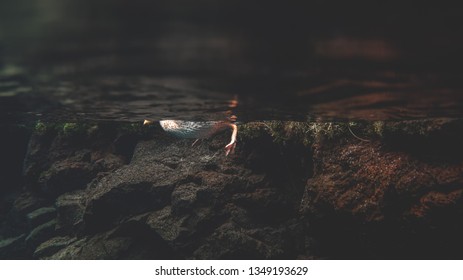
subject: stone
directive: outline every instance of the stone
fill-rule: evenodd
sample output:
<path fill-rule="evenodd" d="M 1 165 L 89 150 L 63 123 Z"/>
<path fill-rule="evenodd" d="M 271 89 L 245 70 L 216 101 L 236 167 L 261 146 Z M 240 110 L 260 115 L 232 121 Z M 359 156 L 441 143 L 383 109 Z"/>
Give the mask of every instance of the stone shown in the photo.
<path fill-rule="evenodd" d="M 33 255 L 34 258 L 39 259 L 44 258 L 48 256 L 51 256 L 64 248 L 69 246 L 78 239 L 74 237 L 64 236 L 58 236 L 53 238 L 52 238 L 44 242 L 37 247 Z"/>
<path fill-rule="evenodd" d="M 208 238 L 207 242 L 196 250 L 193 254 L 197 259 L 280 259 L 284 256 L 284 252 L 288 248 L 282 248 L 278 243 L 268 242 L 268 236 L 264 236 L 258 237 L 253 230 L 244 230 L 235 224 L 231 223 L 225 223 L 216 230 L 213 235 Z M 275 228 L 270 231 L 275 231 Z"/>
<path fill-rule="evenodd" d="M 41 174 L 38 180 L 42 191 L 54 197 L 73 190 L 85 188 L 95 174 L 91 164 L 87 162 L 74 161 L 73 157 L 53 163 L 49 169 Z"/>
<path fill-rule="evenodd" d="M 438 165 L 422 160 L 404 152 L 390 149 L 379 142 L 351 142 L 340 144 L 336 148 L 319 146 L 315 151 L 315 176 L 308 181 L 307 190 L 302 207 L 311 213 L 319 213 L 329 207 L 333 210 L 349 214 L 366 222 L 379 222 L 388 219 L 422 219 L 426 211 L 418 209 L 428 209 L 433 206 L 429 203 L 431 193 L 447 193 L 452 192 L 453 199 L 444 199 L 437 203 L 442 207 L 442 204 L 452 205 L 461 200 L 463 163 L 448 163 L 444 165 Z M 438 195 L 435 195 L 436 199 L 440 199 Z"/>
<path fill-rule="evenodd" d="M 52 238 L 55 232 L 56 223 L 56 219 L 55 219 L 38 226 L 39 227 L 33 229 L 25 239 L 27 247 L 32 248 L 35 252 L 35 248 L 40 244 L 46 240 Z"/>
<path fill-rule="evenodd" d="M 168 206 L 158 211 L 149 214 L 146 219 L 146 224 L 158 234 L 165 240 L 170 242 L 174 241 L 179 238 L 182 231 L 182 224 L 186 218 L 181 219 L 177 219 L 171 215 L 171 207 Z"/>
<path fill-rule="evenodd" d="M 86 196 L 84 191 L 76 191 L 74 192 L 66 193 L 60 196 L 56 200 L 55 205 L 58 213 L 57 218 L 57 228 L 61 233 L 65 233 L 74 234 L 80 231 L 83 224 L 83 217 L 85 209 L 85 200 Z"/>
<path fill-rule="evenodd" d="M 32 212 L 26 215 L 29 225 L 31 229 L 36 227 L 39 225 L 49 221 L 55 218 L 56 216 L 56 209 L 53 207 L 45 207 L 34 210 L 33 212 Z"/>
<path fill-rule="evenodd" d="M 201 191 L 206 189 L 192 182 L 182 185 L 176 187 L 172 193 L 171 203 L 172 205 L 172 209 L 173 213 L 181 215 L 190 212 L 194 206 L 197 201 L 197 193 Z"/>
<path fill-rule="evenodd" d="M 22 235 L 5 239 L 1 240 L 0 241 L 0 259 L 6 260 L 9 259 L 21 259 L 25 257 L 26 252 L 25 247 L 25 243 L 24 243 L 26 235 L 22 233 Z"/>
<path fill-rule="evenodd" d="M 13 207 L 13 211 L 19 214 L 19 215 L 23 215 L 46 205 L 47 202 L 44 198 L 40 197 L 32 192 L 27 191 L 22 193 L 21 193 L 14 202 Z"/>
<path fill-rule="evenodd" d="M 37 210 L 37 216 L 54 201 L 57 215 L 55 220 L 36 226 L 28 236 L 16 241 L 21 258 L 60 259 L 230 259 L 367 258 L 461 257 L 463 226 L 463 167 L 461 141 L 452 122 L 439 122 L 429 128 L 430 123 L 424 122 L 421 126 L 407 121 L 404 132 L 394 132 L 402 126 L 392 123 L 382 124 L 381 133 L 367 133 L 359 123 L 352 130 L 369 141 L 362 141 L 351 135 L 346 126 L 337 124 L 335 132 L 316 135 L 303 145 L 289 134 L 282 133 L 277 140 L 263 127 L 266 137 L 258 136 L 249 141 L 241 138 L 235 154 L 224 157 L 223 145 L 230 138 L 226 133 L 191 146 L 193 140 L 172 138 L 158 130 L 153 132 L 151 140 L 135 141 L 139 138 L 119 138 L 116 147 L 112 144 L 117 133 L 108 133 L 103 139 L 98 136 L 102 132 L 95 128 L 92 136 L 99 140 L 92 144 L 64 138 L 51 141 L 46 159 L 35 167 L 44 183 L 56 182 L 56 192 L 45 192 L 47 199 L 40 201 L 40 192 L 23 193 L 21 199 L 16 199 L 11 212 L 20 217 Z M 67 177 L 65 167 L 76 166 L 89 173 L 84 183 L 69 189 L 60 187 L 74 175 Z M 2 236 L 18 236 L 29 229 L 16 226 L 3 230 Z M 304 137 L 306 124 L 294 128 L 300 137 Z M 31 174 L 28 188 L 38 187 Z"/>
<path fill-rule="evenodd" d="M 372 139 L 368 142 L 351 139 L 335 139 L 329 142 L 319 142 L 314 144 L 314 176 L 307 181 L 306 191 L 301 204 L 301 211 L 311 225 L 313 237 L 318 240 L 324 254 L 334 258 L 435 258 L 439 256 L 459 256 L 462 243 L 460 237 L 463 233 L 463 160 L 454 158 L 462 151 L 461 143 L 454 143 L 453 139 L 435 136 L 446 133 L 438 131 L 441 126 L 437 125 L 425 133 L 411 134 L 410 138 L 398 135 L 388 135 L 387 139 Z"/>
<path fill-rule="evenodd" d="M 87 202 L 83 219 L 84 219 L 85 227 L 88 231 L 100 230 L 116 223 L 125 217 L 138 214 L 152 210 L 156 210 L 166 206 L 170 201 L 171 193 L 174 187 L 175 178 L 169 177 L 164 166 L 159 166 L 151 168 L 148 166 L 128 166 L 120 169 L 116 172 L 109 175 L 101 180 L 96 187 L 87 193 Z M 153 182 L 153 178 L 157 178 L 157 180 Z"/>
<path fill-rule="evenodd" d="M 76 240 L 54 254 L 43 258 L 50 259 L 106 259 L 170 259 L 175 258 L 175 255 L 166 243 L 155 233 L 150 230 L 147 226 L 135 221 L 121 225 L 109 231 L 99 233 Z"/>
<path fill-rule="evenodd" d="M 156 142 L 142 142 L 137 145 L 131 162 L 112 173 L 104 177 L 87 190 L 87 202 L 84 215 L 85 230 L 90 231 L 107 229 L 112 225 L 117 224 L 120 220 L 130 216 L 161 209 L 170 204 L 172 192 L 178 182 L 185 181 L 189 173 L 178 172 L 164 163 L 164 152 L 170 153 L 170 163 L 179 151 L 178 146 L 166 143 L 167 147 L 163 147 L 162 143 Z M 199 167 L 193 167 L 191 163 L 185 162 L 186 168 L 201 168 Z"/>
<path fill-rule="evenodd" d="M 254 257 L 275 258 L 279 256 L 304 255 L 305 245 L 291 246 L 286 249 L 276 245 L 283 236 L 291 234 L 281 229 L 287 226 L 286 221 L 297 216 L 304 180 L 292 187 L 282 187 L 282 181 L 278 181 L 276 186 L 268 178 L 280 177 L 288 178 L 288 168 L 268 168 L 268 158 L 280 158 L 279 153 L 271 149 L 271 145 L 258 151 L 267 156 L 258 155 L 255 161 L 260 166 L 257 172 L 242 166 L 239 162 L 244 160 L 240 154 L 225 158 L 222 150 L 223 144 L 211 145 L 205 142 L 191 149 L 191 141 L 171 139 L 161 135 L 156 140 L 140 142 L 136 146 L 131 162 L 97 181 L 86 190 L 87 202 L 84 215 L 85 233 L 91 236 L 111 229 L 127 220 L 135 220 L 145 225 L 155 234 L 178 256 L 185 258 L 195 256 L 199 258 L 224 258 L 250 251 L 245 247 L 255 240 L 245 234 L 241 240 L 249 240 L 245 242 L 229 242 L 233 234 L 225 233 L 230 228 L 222 225 L 232 225 L 236 232 L 247 231 L 253 232 L 265 228 L 258 244 L 268 244 L 255 252 Z M 207 248 L 208 242 L 223 243 L 232 254 L 208 254 L 198 248 Z M 301 231 L 297 229 L 291 239 L 303 240 Z M 115 242 L 124 248 L 125 241 Z M 266 173 L 271 171 L 271 177 Z M 210 235 L 217 238 L 210 239 Z"/>
<path fill-rule="evenodd" d="M 79 255 L 82 251 L 82 247 L 85 246 L 85 245 L 88 240 L 89 239 L 85 237 L 76 240 L 69 244 L 58 250 L 57 252 L 53 253 L 54 250 L 50 251 L 51 255 L 45 254 L 48 252 L 46 251 L 39 255 L 41 259 L 63 260 L 70 260 L 79 259 Z"/>
<path fill-rule="evenodd" d="M 125 156 L 129 156 L 130 151 L 125 151 L 124 156 L 117 152 L 113 142 L 124 133 L 118 131 L 117 125 L 109 124 L 90 125 L 86 123 L 41 123 L 42 129 L 36 130 L 30 139 L 28 151 L 24 163 L 24 177 L 26 187 L 35 191 L 39 190 L 46 193 L 48 197 L 54 198 L 66 192 L 85 188 L 99 173 L 112 171 L 125 164 L 127 160 Z M 132 135 L 135 139 L 140 136 Z"/>

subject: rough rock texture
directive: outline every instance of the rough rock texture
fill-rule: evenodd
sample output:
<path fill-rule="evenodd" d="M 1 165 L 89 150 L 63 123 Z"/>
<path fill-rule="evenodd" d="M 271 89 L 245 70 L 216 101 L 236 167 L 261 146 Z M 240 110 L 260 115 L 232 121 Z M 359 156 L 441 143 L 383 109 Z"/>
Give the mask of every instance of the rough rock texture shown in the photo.
<path fill-rule="evenodd" d="M 85 203 L 83 193 L 89 183 L 100 178 L 122 166 L 129 161 L 136 142 L 146 136 L 137 131 L 138 127 L 126 124 L 77 124 L 73 123 L 59 124 L 46 124 L 38 122 L 30 139 L 28 145 L 24 145 L 25 157 L 23 164 L 23 176 L 20 182 L 16 182 L 17 187 L 8 194 L 2 197 L 0 205 L 2 219 L 0 229 L 0 240 L 7 241 L 5 247 L 0 249 L 2 258 L 6 258 L 10 255 L 15 258 L 33 258 L 34 252 L 41 243 L 56 236 L 65 238 L 65 234 L 76 235 L 81 227 Z M 16 240 L 14 244 L 21 243 L 13 254 L 9 253 L 11 240 Z M 41 250 L 37 256 L 45 254 L 48 250 Z"/>
<path fill-rule="evenodd" d="M 294 258 L 305 252 L 305 245 L 293 243 L 289 240 L 301 240 L 303 231 L 293 229 L 303 227 L 297 219 L 297 211 L 304 184 L 303 180 L 289 187 L 273 177 L 285 180 L 294 175 L 289 168 L 271 170 L 277 173 L 269 174 L 263 158 L 278 157 L 283 165 L 284 159 L 278 150 L 273 149 L 271 140 L 267 142 L 267 146 L 252 155 L 255 159 L 253 165 L 246 167 L 247 161 L 243 156 L 225 157 L 222 149 L 225 138 L 219 137 L 210 142 L 204 142 L 192 148 L 190 140 L 179 140 L 160 134 L 153 140 L 141 142 L 137 145 L 131 162 L 93 184 L 89 186 L 86 193 L 87 201 L 83 218 L 85 235 L 108 230 L 122 224 L 129 223 L 138 227 L 141 235 L 156 239 L 148 241 L 163 249 L 164 253 L 149 255 L 155 258 L 198 258 L 202 259 L 227 258 Z M 103 257 L 99 252 L 92 251 L 95 255 L 80 255 L 83 251 L 75 256 L 76 258 Z M 124 257 L 126 253 L 118 252 L 116 258 Z M 105 234 L 97 238 L 107 240 L 109 236 Z M 263 169 L 256 173 L 253 169 Z"/>
<path fill-rule="evenodd" d="M 312 223 L 313 234 L 323 248 L 322 255 L 343 258 L 357 257 L 362 258 L 378 257 L 383 258 L 449 258 L 462 256 L 463 243 L 460 238 L 463 233 L 463 167 L 461 122 L 432 122 L 425 132 L 410 132 L 410 126 L 413 122 L 401 124 L 398 131 L 386 135 L 381 139 L 372 139 L 367 142 L 354 139 L 337 139 L 314 144 L 314 177 L 308 180 L 307 190 L 302 203 L 303 210 Z"/>
<path fill-rule="evenodd" d="M 350 133 L 345 124 L 256 124 L 247 127 L 261 127 L 241 138 L 234 155 L 225 157 L 223 148 L 230 136 L 225 133 L 191 146 L 193 140 L 180 140 L 167 135 L 157 126 L 146 129 L 150 132 L 102 125 L 78 127 L 69 124 L 61 128 L 36 132 L 32 137 L 25 163 L 25 190 L 17 190 L 3 198 L 2 215 L 5 219 L 0 229 L 0 258 L 81 259 L 284 259 L 307 258 L 461 258 L 463 254 L 463 149 L 463 126 L 461 121 L 439 120 L 375 124 L 371 126 L 354 125 L 355 132 L 369 141 L 363 141 Z"/>
<path fill-rule="evenodd" d="M 29 145 L 24 165 L 25 182 L 27 187 L 35 191 L 40 191 L 50 198 L 55 198 L 64 193 L 79 189 L 83 189 L 100 173 L 116 170 L 130 159 L 119 147 L 120 138 L 124 135 L 116 126 L 102 124 L 98 125 L 76 124 L 72 123 L 61 126 L 44 125 L 36 128 L 36 133 L 32 135 Z M 127 149 L 133 149 L 134 143 L 126 143 Z"/>
<path fill-rule="evenodd" d="M 58 236 L 47 240 L 47 241 L 40 244 L 36 249 L 33 256 L 35 258 L 43 258 L 43 257 L 52 255 L 76 241 L 77 238 L 73 237 L 63 236 Z"/>
<path fill-rule="evenodd" d="M 270 136 L 266 135 L 242 145 L 236 155 L 226 157 L 223 148 L 229 137 L 226 133 L 191 147 L 193 140 L 180 140 L 169 136 L 155 126 L 150 138 L 138 137 L 138 143 L 130 154 L 126 148 L 110 148 L 125 137 L 123 146 L 127 145 L 127 136 L 116 137 L 101 153 L 103 145 L 95 146 L 94 142 L 103 141 L 98 137 L 83 141 L 76 141 L 59 134 L 33 136 L 26 162 L 27 188 L 35 191 L 31 196 L 44 200 L 44 204 L 34 204 L 27 202 L 32 199 L 25 196 L 23 204 L 28 205 L 24 215 L 32 217 L 40 216 L 44 209 L 56 211 L 56 220 L 51 220 L 27 230 L 26 245 L 27 249 L 26 258 L 69 259 L 182 258 L 214 259 L 219 258 L 294 258 L 308 254 L 304 233 L 304 224 L 300 219 L 298 210 L 305 183 L 310 171 L 310 148 L 299 144 L 283 147 L 275 144 Z M 108 166 L 98 162 L 118 162 Z M 88 139 L 92 137 L 79 134 L 80 139 Z M 297 162 L 290 161 L 295 157 L 299 158 Z M 116 156 L 121 161 L 113 161 Z M 101 156 L 94 159 L 96 153 Z"/>
<path fill-rule="evenodd" d="M 26 254 L 26 250 L 24 240 L 26 236 L 23 233 L 22 235 L 8 238 L 4 239 L 0 241 L 0 259 L 23 259 Z"/>
<path fill-rule="evenodd" d="M 52 220 L 50 221 L 38 226 L 32 230 L 26 238 L 25 240 L 26 242 L 26 246 L 30 248 L 35 248 L 40 244 L 49 238 L 54 235 L 56 224 L 56 220 Z"/>
<path fill-rule="evenodd" d="M 33 228 L 39 225 L 52 219 L 56 216 L 56 209 L 53 207 L 44 207 L 36 210 L 26 215 L 29 225 L 30 228 Z"/>
<path fill-rule="evenodd" d="M 70 233 L 68 234 L 76 233 L 80 231 L 82 227 L 82 218 L 84 213 L 85 207 L 85 191 L 81 190 L 81 191 L 70 192 L 62 195 L 57 198 L 55 204 L 57 211 L 58 220 L 57 229 L 62 233 Z"/>

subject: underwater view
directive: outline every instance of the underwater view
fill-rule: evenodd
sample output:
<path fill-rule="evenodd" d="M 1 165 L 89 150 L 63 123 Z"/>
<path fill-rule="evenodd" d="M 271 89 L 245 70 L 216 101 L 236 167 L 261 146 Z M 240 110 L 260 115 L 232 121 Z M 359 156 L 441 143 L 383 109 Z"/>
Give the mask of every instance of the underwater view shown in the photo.
<path fill-rule="evenodd" d="M 203 259 L 463 259 L 463 240 L 463 19 L 459 10 L 442 4 L 416 6 L 396 1 L 381 3 L 338 1 L 264 1 L 163 0 L 157 1 L 91 0 L 0 1 L 0 259 Z"/>

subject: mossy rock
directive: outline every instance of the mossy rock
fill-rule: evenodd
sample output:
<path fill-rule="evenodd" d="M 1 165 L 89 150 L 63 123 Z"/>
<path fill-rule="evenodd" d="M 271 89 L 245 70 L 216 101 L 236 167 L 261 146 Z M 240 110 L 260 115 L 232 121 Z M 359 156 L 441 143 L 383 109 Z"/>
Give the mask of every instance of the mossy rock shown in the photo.
<path fill-rule="evenodd" d="M 242 141 L 244 141 L 257 138 L 263 135 L 267 135 L 271 136 L 274 142 L 283 145 L 289 142 L 299 142 L 306 146 L 311 145 L 315 140 L 326 139 L 332 139 L 348 135 L 348 123 L 328 122 L 308 122 L 286 121 L 265 121 L 261 122 L 252 122 L 239 125 L 239 136 Z"/>

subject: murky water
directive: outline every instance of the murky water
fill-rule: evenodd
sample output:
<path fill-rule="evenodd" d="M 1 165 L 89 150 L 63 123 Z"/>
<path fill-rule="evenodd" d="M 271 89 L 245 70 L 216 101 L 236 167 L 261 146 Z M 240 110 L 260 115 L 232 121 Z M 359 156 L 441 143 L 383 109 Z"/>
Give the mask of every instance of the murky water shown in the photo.
<path fill-rule="evenodd" d="M 461 40 L 454 21 L 460 21 L 450 10 L 431 21 L 426 16 L 427 10 L 412 23 L 407 19 L 413 7 L 396 10 L 392 7 L 374 8 L 371 15 L 366 15 L 349 6 L 344 14 L 330 12 L 328 4 L 282 6 L 269 2 L 266 15 L 259 13 L 259 6 L 242 1 L 220 5 L 207 2 L 193 5 L 187 1 L 136 2 L 129 4 L 122 1 L 111 2 L 73 1 L 39 1 L 27 5 L 20 1 L 2 3 L 0 33 L 0 91 L 2 119 L 30 118 L 112 120 L 136 122 L 148 118 L 155 120 L 169 118 L 194 120 L 221 119 L 225 111 L 232 109 L 241 121 L 269 119 L 300 120 L 391 120 L 445 117 L 460 117 L 463 111 L 463 96 L 459 63 Z M 237 106 L 228 108 L 231 100 L 238 100 Z M 312 12 L 317 7 L 321 12 Z"/>
<path fill-rule="evenodd" d="M 366 0 L 354 5 L 348 1 L 294 1 L 285 4 L 275 1 L 164 0 L 160 1 L 90 0 L 0 1 L 0 127 L 2 131 L 0 150 L 0 258 L 270 258 L 459 258 L 463 250 L 462 179 L 463 59 L 463 17 L 452 7 L 386 3 L 375 5 Z M 221 121 L 236 117 L 239 127 L 236 154 L 225 156 L 224 147 L 231 139 L 224 134 L 192 146 L 194 140 L 169 137 L 158 124 L 142 127 L 143 120 Z M 223 127 L 234 128 L 228 121 Z"/>

